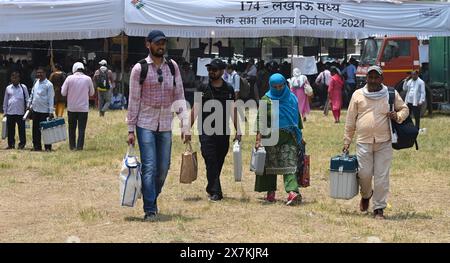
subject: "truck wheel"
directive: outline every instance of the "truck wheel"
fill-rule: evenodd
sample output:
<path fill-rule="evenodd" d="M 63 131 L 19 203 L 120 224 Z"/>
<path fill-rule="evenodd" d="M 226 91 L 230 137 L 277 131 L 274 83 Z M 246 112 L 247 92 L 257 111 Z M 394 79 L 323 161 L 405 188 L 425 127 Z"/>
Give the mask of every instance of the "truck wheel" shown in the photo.
<path fill-rule="evenodd" d="M 426 100 L 424 104 L 427 105 L 428 113 L 428 117 L 432 117 L 433 106 L 432 99 L 432 91 L 430 87 L 426 84 L 425 83 L 426 96 Z M 421 116 L 423 116 L 422 113 L 424 110 L 422 106 L 421 112 Z"/>

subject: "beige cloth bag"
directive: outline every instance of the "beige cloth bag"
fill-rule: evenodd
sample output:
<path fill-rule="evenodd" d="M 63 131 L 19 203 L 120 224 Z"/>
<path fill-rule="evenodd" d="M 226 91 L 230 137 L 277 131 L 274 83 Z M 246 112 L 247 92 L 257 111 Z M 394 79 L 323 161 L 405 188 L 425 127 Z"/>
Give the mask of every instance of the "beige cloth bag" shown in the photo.
<path fill-rule="evenodd" d="M 182 160 L 180 172 L 180 183 L 190 184 L 191 183 L 197 179 L 198 166 L 197 157 L 197 153 L 192 151 L 192 147 L 190 142 L 188 142 L 186 148 L 185 152 L 182 155 Z"/>

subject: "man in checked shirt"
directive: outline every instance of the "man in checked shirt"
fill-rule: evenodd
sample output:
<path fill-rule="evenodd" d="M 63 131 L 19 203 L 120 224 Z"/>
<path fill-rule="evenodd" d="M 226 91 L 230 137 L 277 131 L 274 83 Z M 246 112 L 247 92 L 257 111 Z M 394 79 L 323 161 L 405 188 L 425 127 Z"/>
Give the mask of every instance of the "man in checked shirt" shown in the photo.
<path fill-rule="evenodd" d="M 185 142 L 191 139 L 190 129 L 181 75 L 177 64 L 172 60 L 175 72 L 173 77 L 169 65 L 164 58 L 166 46 L 166 38 L 163 32 L 154 29 L 149 34 L 146 40 L 146 46 L 150 52 L 146 60 L 148 67 L 148 72 L 142 86 L 139 82 L 141 71 L 141 63 L 136 63 L 131 72 L 130 79 L 129 104 L 128 109 L 128 143 L 134 146 L 137 135 L 142 163 L 142 191 L 144 204 L 143 208 L 145 213 L 144 220 L 151 221 L 155 219 L 158 212 L 157 199 L 163 187 L 170 165 L 172 138 L 172 125 L 173 113 L 176 113 L 181 121 L 182 137 Z"/>

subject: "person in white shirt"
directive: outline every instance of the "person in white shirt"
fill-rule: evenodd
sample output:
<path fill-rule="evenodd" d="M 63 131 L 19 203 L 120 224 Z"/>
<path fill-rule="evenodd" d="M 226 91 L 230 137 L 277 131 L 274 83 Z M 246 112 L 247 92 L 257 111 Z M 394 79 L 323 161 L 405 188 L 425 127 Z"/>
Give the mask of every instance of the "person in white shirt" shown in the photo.
<path fill-rule="evenodd" d="M 239 97 L 240 85 L 240 77 L 236 71 L 234 65 L 230 64 L 228 64 L 226 68 L 226 70 L 223 76 L 222 77 L 229 85 L 233 87 L 235 94 L 236 99 L 240 98 Z"/>
<path fill-rule="evenodd" d="M 256 99 L 256 93 L 254 89 L 255 87 L 257 72 L 257 68 L 255 64 L 255 60 L 254 59 L 250 59 L 247 64 L 246 71 L 245 69 L 244 75 L 247 79 L 249 83 L 250 87 L 250 99 Z"/>
<path fill-rule="evenodd" d="M 26 102 L 29 97 L 28 91 L 26 85 L 20 83 L 20 73 L 17 71 L 12 72 L 10 77 L 11 83 L 10 85 L 6 87 L 4 99 L 3 104 L 3 113 L 7 120 L 8 147 L 6 149 L 15 149 L 15 128 L 17 123 L 19 133 L 19 137 L 20 141 L 18 147 L 20 149 L 24 149 L 26 142 L 25 120 L 24 122 L 23 117 L 25 113 L 26 106 Z"/>
<path fill-rule="evenodd" d="M 426 96 L 425 88 L 425 84 L 423 80 L 419 78 L 417 69 L 411 73 L 411 75 L 405 80 L 403 85 L 403 89 L 406 93 L 405 102 L 406 102 L 410 112 L 413 114 L 415 121 L 415 126 L 420 129 L 420 119 L 421 105 L 425 102 Z"/>
<path fill-rule="evenodd" d="M 315 82 L 318 87 L 318 93 L 317 91 L 320 101 L 321 107 L 324 107 L 327 102 L 328 92 L 328 86 L 330 82 L 331 78 L 331 73 L 329 70 L 330 65 L 331 64 L 327 63 L 325 65 L 325 69 L 318 75 L 315 81 Z"/>

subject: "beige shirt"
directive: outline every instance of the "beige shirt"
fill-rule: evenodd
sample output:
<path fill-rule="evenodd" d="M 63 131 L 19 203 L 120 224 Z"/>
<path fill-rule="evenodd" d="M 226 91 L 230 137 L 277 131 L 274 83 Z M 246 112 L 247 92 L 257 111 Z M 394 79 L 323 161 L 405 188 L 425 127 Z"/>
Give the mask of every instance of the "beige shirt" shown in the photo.
<path fill-rule="evenodd" d="M 391 134 L 388 115 L 389 110 L 388 97 L 375 100 L 366 98 L 363 94 L 362 89 L 358 89 L 354 93 L 351 99 L 348 109 L 345 126 L 344 144 L 350 144 L 356 131 L 357 134 L 356 143 L 379 143 L 389 141 L 391 140 Z M 395 92 L 395 97 L 394 108 L 397 113 L 398 123 L 403 122 L 409 114 L 408 108 L 397 92 Z"/>

